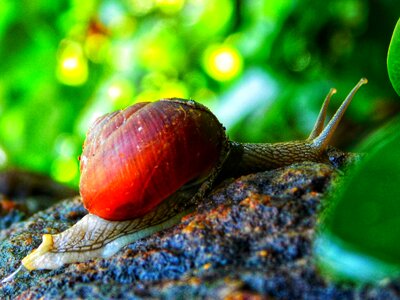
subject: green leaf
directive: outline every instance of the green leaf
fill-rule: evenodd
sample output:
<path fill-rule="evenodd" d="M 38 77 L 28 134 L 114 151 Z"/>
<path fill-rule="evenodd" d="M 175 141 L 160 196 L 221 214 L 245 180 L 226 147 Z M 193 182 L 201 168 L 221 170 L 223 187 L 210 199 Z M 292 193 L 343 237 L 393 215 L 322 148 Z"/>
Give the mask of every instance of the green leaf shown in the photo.
<path fill-rule="evenodd" d="M 393 128 L 386 128 L 386 137 L 381 144 L 377 144 L 371 149 L 352 175 L 344 180 L 347 181 L 343 190 L 334 198 L 322 221 L 315 245 L 315 250 L 320 266 L 332 277 L 340 279 L 348 279 L 358 282 L 377 282 L 386 278 L 400 277 L 400 196 L 399 192 L 400 176 L 400 120 L 398 119 Z"/>
<path fill-rule="evenodd" d="M 395 27 L 389 47 L 387 59 L 387 65 L 389 77 L 392 84 L 396 92 L 400 97 L 400 18 Z"/>

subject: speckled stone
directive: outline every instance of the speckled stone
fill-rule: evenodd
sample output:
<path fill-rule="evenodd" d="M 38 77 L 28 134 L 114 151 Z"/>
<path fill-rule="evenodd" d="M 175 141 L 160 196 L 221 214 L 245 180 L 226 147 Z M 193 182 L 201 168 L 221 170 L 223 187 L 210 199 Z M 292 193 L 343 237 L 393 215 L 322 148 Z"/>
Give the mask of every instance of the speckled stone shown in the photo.
<path fill-rule="evenodd" d="M 56 182 L 44 175 L 17 169 L 0 170 L 0 230 L 8 228 L 11 224 L 22 221 L 37 212 L 45 209 L 57 203 L 59 200 L 78 195 L 78 191 Z"/>
<path fill-rule="evenodd" d="M 111 258 L 69 265 L 53 271 L 35 271 L 18 276 L 15 280 L 0 285 L 0 298 L 39 299 L 116 298 L 131 299 L 143 298 L 188 299 L 193 298 L 244 299 L 400 299 L 400 282 L 389 282 L 379 287 L 355 287 L 331 283 L 320 275 L 313 262 L 312 253 L 312 241 L 315 234 L 316 214 L 328 199 L 326 195 L 335 191 L 335 180 L 344 175 L 333 167 L 322 164 L 302 163 L 279 169 L 245 176 L 223 182 L 198 206 L 195 212 L 184 217 L 178 225 L 128 245 Z M 0 231 L 0 277 L 4 277 L 17 268 L 22 258 L 30 251 L 39 245 L 42 233 L 56 233 L 66 229 L 86 214 L 78 197 L 62 201 L 22 222 L 15 223 L 10 228 Z"/>

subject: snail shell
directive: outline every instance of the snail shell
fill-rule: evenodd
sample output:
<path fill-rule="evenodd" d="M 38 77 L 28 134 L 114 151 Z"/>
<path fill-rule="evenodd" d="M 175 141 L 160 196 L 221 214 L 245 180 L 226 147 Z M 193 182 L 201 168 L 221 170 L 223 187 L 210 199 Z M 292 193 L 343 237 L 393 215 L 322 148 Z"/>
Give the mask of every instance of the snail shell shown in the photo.
<path fill-rule="evenodd" d="M 205 107 L 192 101 L 177 99 L 170 99 L 136 104 L 126 109 L 108 114 L 98 119 L 89 130 L 84 146 L 80 168 L 81 172 L 80 191 L 85 208 L 91 213 L 107 220 L 129 220 L 146 214 L 186 183 L 207 177 L 222 155 L 226 154 L 227 140 L 224 128 L 213 114 Z"/>

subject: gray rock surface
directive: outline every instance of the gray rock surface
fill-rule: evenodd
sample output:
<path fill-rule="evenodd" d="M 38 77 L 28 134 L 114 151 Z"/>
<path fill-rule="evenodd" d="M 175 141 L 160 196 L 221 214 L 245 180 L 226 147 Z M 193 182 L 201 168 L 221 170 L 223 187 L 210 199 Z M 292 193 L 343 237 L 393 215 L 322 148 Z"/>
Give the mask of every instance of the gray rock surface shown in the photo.
<path fill-rule="evenodd" d="M 98 298 L 111 299 L 162 298 L 263 299 L 400 299 L 400 282 L 391 282 L 379 287 L 356 287 L 331 283 L 319 274 L 312 257 L 312 243 L 315 231 L 317 213 L 330 199 L 323 196 L 335 190 L 334 181 L 343 173 L 333 167 L 322 164 L 302 163 L 279 169 L 245 176 L 223 182 L 198 206 L 195 212 L 184 217 L 178 225 L 128 245 L 111 258 L 68 265 L 53 271 L 34 271 L 17 276 L 14 280 L 0 285 L 0 298 L 39 299 L 55 299 Z M 43 211 L 0 231 L 0 279 L 15 270 L 24 256 L 39 245 L 42 233 L 57 233 L 71 226 L 86 213 L 79 198 L 72 198 L 60 202 Z"/>

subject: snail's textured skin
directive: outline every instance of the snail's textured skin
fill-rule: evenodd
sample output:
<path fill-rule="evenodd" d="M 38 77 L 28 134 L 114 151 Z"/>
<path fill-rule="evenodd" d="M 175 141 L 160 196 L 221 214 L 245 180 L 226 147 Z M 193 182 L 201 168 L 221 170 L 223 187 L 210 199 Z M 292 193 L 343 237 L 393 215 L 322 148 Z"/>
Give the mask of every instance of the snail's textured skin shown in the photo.
<path fill-rule="evenodd" d="M 315 233 L 316 215 L 322 204 L 326 204 L 324 197 L 328 188 L 333 192 L 332 180 L 340 173 L 325 164 L 303 163 L 279 169 L 246 176 L 226 182 L 218 188 L 200 204 L 196 212 L 184 218 L 180 225 L 138 241 L 124 248 L 112 257 L 79 264 L 72 264 L 51 272 L 36 271 L 16 278 L 12 281 L 0 286 L 0 298 L 38 299 L 85 298 L 192 298 L 245 298 L 249 296 L 278 299 L 398 299 L 400 295 L 400 282 L 389 282 L 385 285 L 374 288 L 369 286 L 362 288 L 336 285 L 322 278 L 316 270 L 311 253 L 312 240 Z M 0 231 L 0 278 L 10 273 L 25 254 L 40 243 L 40 234 L 53 228 L 51 233 L 62 232 L 86 214 L 80 202 L 67 200 L 5 231 Z M 343 161 L 343 156 L 330 159 L 336 161 Z"/>
<path fill-rule="evenodd" d="M 144 215 L 151 211 L 162 201 L 188 182 L 206 177 L 218 162 L 221 156 L 226 154 L 227 141 L 224 128 L 210 111 L 205 107 L 193 101 L 187 101 L 179 99 L 170 99 L 153 102 L 145 102 L 136 104 L 125 109 L 108 114 L 96 120 L 88 132 L 81 158 L 81 172 L 80 191 L 85 206 L 89 212 L 107 220 L 130 220 Z"/>

